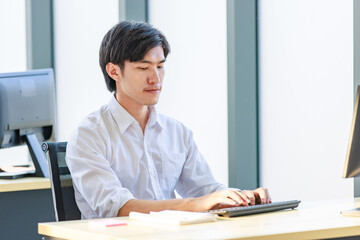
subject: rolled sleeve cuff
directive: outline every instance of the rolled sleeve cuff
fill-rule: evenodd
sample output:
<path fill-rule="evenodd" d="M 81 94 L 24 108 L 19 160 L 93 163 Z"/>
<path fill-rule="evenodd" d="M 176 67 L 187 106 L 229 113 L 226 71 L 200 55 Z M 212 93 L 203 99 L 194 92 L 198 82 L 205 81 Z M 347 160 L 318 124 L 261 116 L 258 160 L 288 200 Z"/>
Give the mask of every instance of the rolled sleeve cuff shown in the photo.
<path fill-rule="evenodd" d="M 112 199 L 113 204 L 111 205 L 113 206 L 110 211 L 109 213 L 110 217 L 115 217 L 117 216 L 120 209 L 130 200 L 135 199 L 135 198 L 131 192 L 128 189 L 124 188 L 123 188 L 115 198 Z"/>

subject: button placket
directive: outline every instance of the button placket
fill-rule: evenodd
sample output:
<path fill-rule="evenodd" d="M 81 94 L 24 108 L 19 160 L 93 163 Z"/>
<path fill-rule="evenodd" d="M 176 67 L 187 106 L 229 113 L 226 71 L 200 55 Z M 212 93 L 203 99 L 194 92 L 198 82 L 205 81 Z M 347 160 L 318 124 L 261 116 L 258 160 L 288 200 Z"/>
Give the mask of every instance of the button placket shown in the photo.
<path fill-rule="evenodd" d="M 163 199 L 161 189 L 160 187 L 158 174 L 156 168 L 151 154 L 150 139 L 150 132 L 148 127 L 145 131 L 144 140 L 144 147 L 148 165 L 149 169 L 149 174 L 151 179 L 151 183 L 153 187 L 154 192 L 156 197 L 156 199 Z"/>

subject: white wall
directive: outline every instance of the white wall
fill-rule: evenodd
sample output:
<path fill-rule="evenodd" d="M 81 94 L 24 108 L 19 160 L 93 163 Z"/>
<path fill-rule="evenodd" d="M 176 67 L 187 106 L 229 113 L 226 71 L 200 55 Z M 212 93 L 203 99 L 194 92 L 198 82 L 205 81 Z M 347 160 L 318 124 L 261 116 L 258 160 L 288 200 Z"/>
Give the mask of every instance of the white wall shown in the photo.
<path fill-rule="evenodd" d="M 1 33 L 0 42 L 0 73 L 9 72 L 26 71 L 26 39 L 25 4 L 25 0 L 14 0 L 12 1 L 0 1 L 0 29 Z"/>
<path fill-rule="evenodd" d="M 94 1 L 79 0 L 75 1 L 69 0 L 54 0 L 55 50 L 55 61 L 57 96 L 58 130 L 57 141 L 67 141 L 70 134 L 80 122 L 84 118 L 91 112 L 96 110 L 102 105 L 106 104 L 110 99 L 111 94 L 108 92 L 98 61 L 98 54 L 101 41 L 108 30 L 119 21 L 119 13 L 118 0 Z"/>
<path fill-rule="evenodd" d="M 11 72 L 26 71 L 26 30 L 25 0 L 20 0 L 4 1 L 0 1 L 0 31 L 1 35 L 0 40 L 0 73 Z M 28 162 L 28 150 L 26 146 L 22 146 L 18 147 L 14 147 L 6 149 L 0 149 L 0 166 L 8 165 L 25 164 Z"/>
<path fill-rule="evenodd" d="M 216 179 L 224 184 L 228 184 L 228 165 L 227 102 L 227 72 L 226 19 L 226 0 L 220 0 L 185 0 L 179 1 L 149 0 L 149 22 L 163 32 L 170 43 L 172 52 L 168 57 L 165 67 L 166 72 L 163 91 L 158 106 L 159 112 L 173 117 L 181 121 L 194 132 L 194 137 L 200 150 L 208 162 Z"/>
<path fill-rule="evenodd" d="M 269 188 L 274 199 L 286 199 L 297 198 L 303 200 L 327 199 L 353 197 L 353 184 L 351 179 L 341 179 L 344 164 L 352 114 L 353 86 L 353 0 L 263 0 L 259 2 L 260 22 L 260 84 L 261 170 L 261 183 Z"/>

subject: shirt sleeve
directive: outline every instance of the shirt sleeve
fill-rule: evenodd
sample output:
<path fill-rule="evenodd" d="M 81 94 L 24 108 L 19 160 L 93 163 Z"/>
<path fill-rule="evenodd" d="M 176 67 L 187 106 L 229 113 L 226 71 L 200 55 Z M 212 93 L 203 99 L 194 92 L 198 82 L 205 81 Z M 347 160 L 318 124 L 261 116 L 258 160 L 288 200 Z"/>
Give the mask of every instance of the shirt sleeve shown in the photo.
<path fill-rule="evenodd" d="M 188 148 L 187 155 L 182 171 L 175 189 L 183 197 L 198 197 L 206 195 L 212 193 L 216 191 L 228 189 L 224 185 L 216 181 L 213 176 L 211 170 L 201 153 L 200 153 L 194 140 L 192 132 L 189 129 L 187 140 L 187 144 Z"/>
<path fill-rule="evenodd" d="M 116 217 L 121 207 L 128 201 L 134 198 L 132 194 L 128 189 L 123 187 L 118 177 L 111 167 L 107 157 L 108 153 L 108 146 L 112 144 L 108 144 L 109 138 L 101 134 L 105 134 L 90 128 L 80 128 L 72 135 L 67 145 L 66 160 L 67 164 L 71 173 L 72 179 L 78 193 L 82 199 L 78 203 L 79 208 L 85 218 L 94 218 L 94 216 L 86 216 L 88 211 L 95 213 L 99 218 L 110 217 Z"/>

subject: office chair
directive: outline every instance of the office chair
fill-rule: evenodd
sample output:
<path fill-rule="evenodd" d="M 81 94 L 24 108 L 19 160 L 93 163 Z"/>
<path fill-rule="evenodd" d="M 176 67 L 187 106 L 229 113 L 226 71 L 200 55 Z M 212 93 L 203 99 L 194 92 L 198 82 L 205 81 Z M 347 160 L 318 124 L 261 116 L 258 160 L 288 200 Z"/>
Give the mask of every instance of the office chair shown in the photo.
<path fill-rule="evenodd" d="M 49 169 L 51 184 L 51 188 L 53 199 L 56 221 L 76 220 L 81 219 L 81 214 L 76 203 L 75 198 L 73 186 L 71 177 L 70 172 L 66 164 L 65 157 L 67 142 L 44 142 L 42 145 L 42 149 L 45 153 L 49 152 Z"/>

